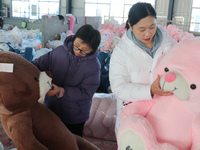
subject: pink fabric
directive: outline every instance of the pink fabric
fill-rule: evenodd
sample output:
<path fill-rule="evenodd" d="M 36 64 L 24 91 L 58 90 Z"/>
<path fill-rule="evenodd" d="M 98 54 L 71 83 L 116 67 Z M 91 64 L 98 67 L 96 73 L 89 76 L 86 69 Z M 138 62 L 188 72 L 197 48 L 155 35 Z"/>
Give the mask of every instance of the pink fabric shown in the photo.
<path fill-rule="evenodd" d="M 87 17 L 85 15 L 85 24 L 87 24 Z"/>
<path fill-rule="evenodd" d="M 166 30 L 169 35 L 175 40 L 178 42 L 185 41 L 183 40 L 195 39 L 196 37 L 191 33 L 181 30 L 175 25 L 169 24 L 171 25 L 166 26 L 168 27 L 164 26 L 160 26 L 165 30 Z"/>
<path fill-rule="evenodd" d="M 115 133 L 114 128 L 115 130 L 116 112 L 116 100 L 113 94 L 97 93 L 96 93 L 93 98 L 93 100 L 91 108 L 89 120 L 86 123 L 84 129 L 84 136 L 92 137 L 105 140 L 116 141 Z"/>
<path fill-rule="evenodd" d="M 99 150 L 117 150 L 117 143 L 112 141 L 104 140 L 96 138 L 86 137 L 84 137 L 85 139 L 89 141 L 95 145 L 101 149 Z"/>
<path fill-rule="evenodd" d="M 69 16 L 70 24 L 70 29 L 73 34 L 74 27 L 74 24 L 75 18 L 71 15 Z"/>
<path fill-rule="evenodd" d="M 48 14 L 45 15 L 49 17 L 47 18 L 51 18 L 52 16 Z"/>
<path fill-rule="evenodd" d="M 165 80 L 168 82 L 173 82 L 176 78 L 176 74 L 172 73 L 170 73 L 165 76 Z"/>
<path fill-rule="evenodd" d="M 190 40 L 183 41 L 178 44 L 163 57 L 158 64 L 155 71 L 155 80 L 158 73 L 161 77 L 166 74 L 165 69 L 166 68 L 173 72 L 179 72 L 180 75 L 175 78 L 171 77 L 174 79 L 169 81 L 173 82 L 173 90 L 182 94 L 189 93 L 189 99 L 181 100 L 176 97 L 177 92 L 170 96 L 158 96 L 152 101 L 146 101 L 134 102 L 126 106 L 121 112 L 122 124 L 119 129 L 118 141 L 120 140 L 120 136 L 125 130 L 129 129 L 134 131 L 140 134 L 145 142 L 145 146 L 155 150 L 155 146 L 156 147 L 162 146 L 162 150 L 170 150 L 163 147 L 161 143 L 167 143 L 167 146 L 172 146 L 172 149 L 187 150 L 200 150 L 200 93 L 199 89 L 200 85 L 200 58 L 199 60 L 200 52 L 199 48 L 200 46 L 200 39 L 194 39 Z M 183 87 L 181 86 L 183 77 L 187 82 L 188 87 Z M 153 140 L 155 135 L 156 139 L 157 140 Z M 190 88 L 195 86 L 195 84 L 196 88 Z M 181 88 L 175 88 L 179 86 Z M 180 90 L 185 89 L 182 91 Z"/>

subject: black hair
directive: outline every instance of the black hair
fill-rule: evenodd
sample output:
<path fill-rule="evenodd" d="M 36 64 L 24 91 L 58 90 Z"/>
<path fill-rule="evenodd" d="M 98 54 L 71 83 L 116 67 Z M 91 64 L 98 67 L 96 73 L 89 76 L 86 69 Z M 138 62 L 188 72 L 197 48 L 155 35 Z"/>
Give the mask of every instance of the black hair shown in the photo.
<path fill-rule="evenodd" d="M 101 39 L 101 36 L 99 31 L 95 29 L 89 24 L 84 24 L 86 25 L 81 26 L 77 31 L 73 37 L 72 39 L 73 43 L 76 38 L 79 38 L 84 41 L 82 42 L 85 43 L 89 45 L 92 49 L 93 50 L 90 54 L 90 55 L 96 52 L 100 43 Z"/>
<path fill-rule="evenodd" d="M 129 11 L 128 18 L 128 20 L 127 20 L 125 28 L 128 30 L 129 28 L 129 23 L 130 25 L 131 26 L 132 26 L 136 24 L 142 19 L 148 16 L 153 16 L 156 20 L 156 12 L 152 5 L 149 3 L 141 2 L 139 2 L 133 5 L 132 6 Z"/>

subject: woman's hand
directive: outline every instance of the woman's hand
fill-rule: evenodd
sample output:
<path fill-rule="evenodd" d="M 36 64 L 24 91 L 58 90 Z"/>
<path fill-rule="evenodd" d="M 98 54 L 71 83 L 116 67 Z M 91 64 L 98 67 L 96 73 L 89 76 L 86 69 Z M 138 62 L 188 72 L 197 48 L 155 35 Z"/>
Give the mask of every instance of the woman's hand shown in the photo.
<path fill-rule="evenodd" d="M 59 87 L 56 85 L 52 83 L 52 89 L 50 89 L 47 93 L 48 96 L 53 96 L 59 93 L 60 91 L 60 87 Z"/>
<path fill-rule="evenodd" d="M 152 83 L 151 88 L 151 92 L 152 96 L 154 94 L 156 94 L 160 96 L 166 96 L 173 95 L 173 93 L 168 91 L 163 91 L 160 87 L 160 83 L 159 85 L 160 81 L 160 76 L 158 75 L 157 79 Z"/>

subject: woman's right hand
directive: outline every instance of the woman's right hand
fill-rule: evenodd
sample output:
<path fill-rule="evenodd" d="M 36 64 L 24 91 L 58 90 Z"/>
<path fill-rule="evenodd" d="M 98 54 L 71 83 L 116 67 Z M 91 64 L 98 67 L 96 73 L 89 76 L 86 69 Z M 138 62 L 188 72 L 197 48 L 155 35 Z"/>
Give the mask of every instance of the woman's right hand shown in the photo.
<path fill-rule="evenodd" d="M 53 96 L 59 93 L 60 92 L 60 88 L 56 85 L 52 83 L 52 89 L 50 89 L 47 93 L 48 96 Z"/>
<path fill-rule="evenodd" d="M 169 91 L 163 91 L 160 86 L 160 76 L 158 75 L 157 79 L 152 83 L 151 88 L 151 95 L 158 94 L 156 95 L 162 96 L 166 96 L 173 95 L 173 93 Z"/>

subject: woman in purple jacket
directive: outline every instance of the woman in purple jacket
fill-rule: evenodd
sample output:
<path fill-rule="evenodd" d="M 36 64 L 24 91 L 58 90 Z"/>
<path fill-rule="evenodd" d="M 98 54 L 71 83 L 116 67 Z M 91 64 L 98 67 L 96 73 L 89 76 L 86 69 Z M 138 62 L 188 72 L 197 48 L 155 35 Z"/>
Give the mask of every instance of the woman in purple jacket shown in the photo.
<path fill-rule="evenodd" d="M 44 105 L 51 109 L 54 113 L 58 115 L 59 117 L 72 133 L 82 136 L 83 128 L 84 124 L 88 119 L 93 95 L 96 91 L 100 83 L 100 64 L 97 58 L 98 54 L 97 50 L 100 43 L 101 37 L 99 31 L 95 29 L 90 25 L 86 24 L 79 28 L 74 36 L 70 36 L 66 38 L 63 45 L 56 48 L 50 52 L 38 58 L 34 63 L 40 71 L 48 71 L 52 73 L 52 85 L 53 89 L 47 93 L 46 97 L 45 95 Z"/>

